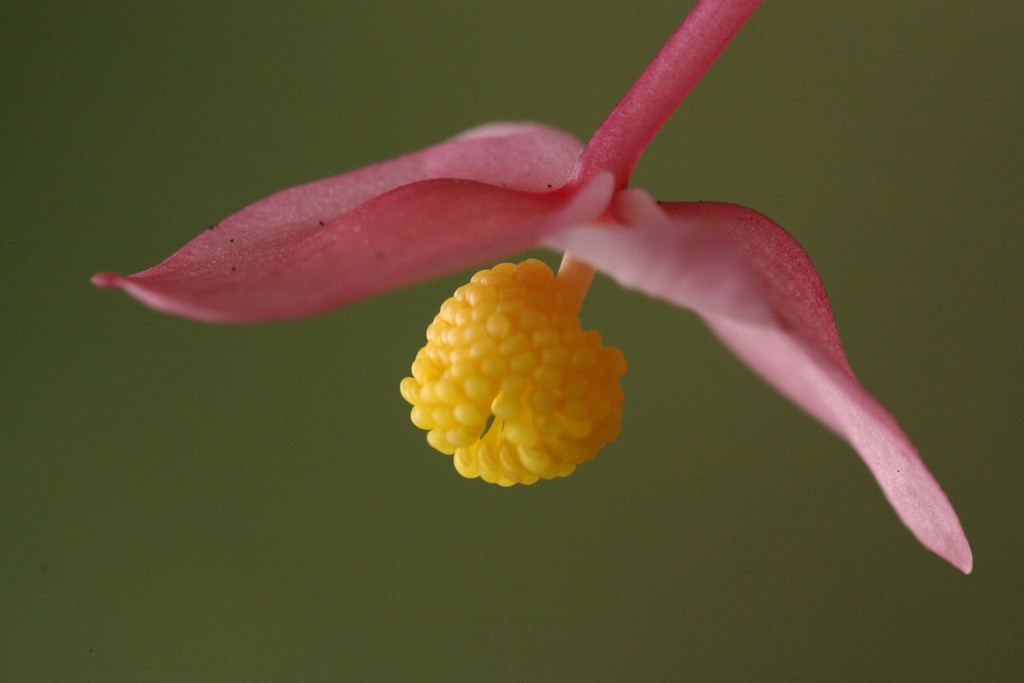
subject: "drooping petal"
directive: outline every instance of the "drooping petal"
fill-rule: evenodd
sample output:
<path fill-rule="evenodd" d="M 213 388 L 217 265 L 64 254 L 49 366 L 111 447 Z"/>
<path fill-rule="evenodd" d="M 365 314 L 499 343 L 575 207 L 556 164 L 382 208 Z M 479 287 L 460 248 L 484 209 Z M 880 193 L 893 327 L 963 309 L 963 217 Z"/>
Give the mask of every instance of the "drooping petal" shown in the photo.
<path fill-rule="evenodd" d="M 246 230 L 229 219 L 232 229 L 215 228 L 207 231 L 157 266 L 132 276 L 100 274 L 93 281 L 100 286 L 119 287 L 156 310 L 210 322 L 256 322 L 288 319 L 323 312 L 358 299 L 519 252 L 534 246 L 544 235 L 568 225 L 593 220 L 605 210 L 612 194 L 610 174 L 604 174 L 580 189 L 540 193 L 506 189 L 473 181 L 446 179 L 419 181 L 390 190 L 310 230 L 290 231 L 272 241 L 267 234 L 251 245 Z"/>
<path fill-rule="evenodd" d="M 525 248 L 537 234 L 518 230 L 519 225 L 539 225 L 538 216 L 559 206 L 569 194 L 552 192 L 566 184 L 582 145 L 567 133 L 536 124 L 505 123 L 482 126 L 428 149 L 333 177 L 283 190 L 244 209 L 208 229 L 160 265 L 128 277 L 104 272 L 92 279 L 99 286 L 120 287 L 158 310 L 211 321 L 248 321 L 281 319 L 318 312 L 368 294 L 401 285 L 466 265 L 464 252 L 494 250 L 500 223 L 511 241 L 504 253 Z M 413 257 L 417 249 L 424 255 L 450 250 L 437 256 L 433 265 Z M 467 221 L 474 215 L 475 226 L 451 224 L 457 215 Z M 317 273 L 315 264 L 334 270 L 330 285 L 327 271 Z M 403 190 L 418 181 L 427 183 L 417 189 Z M 468 244 L 483 237 L 483 244 Z"/>
<path fill-rule="evenodd" d="M 655 204 L 644 192 L 623 192 L 617 209 L 628 226 L 617 228 L 575 227 L 549 239 L 548 244 L 572 251 L 624 285 L 696 311 L 730 349 L 774 387 L 850 443 L 862 457 L 902 521 L 925 546 L 966 573 L 972 569 L 972 555 L 958 518 L 948 499 L 890 413 L 860 384 L 850 367 L 842 347 L 825 290 L 808 256 L 793 237 L 765 216 L 740 206 L 711 203 Z"/>

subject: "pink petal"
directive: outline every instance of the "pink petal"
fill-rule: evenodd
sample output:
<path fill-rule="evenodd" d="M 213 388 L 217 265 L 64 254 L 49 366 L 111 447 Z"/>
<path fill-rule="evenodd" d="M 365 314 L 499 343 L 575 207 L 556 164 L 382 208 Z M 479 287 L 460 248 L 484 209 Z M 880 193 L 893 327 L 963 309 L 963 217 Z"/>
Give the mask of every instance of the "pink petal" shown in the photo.
<path fill-rule="evenodd" d="M 391 190 L 311 230 L 285 231 L 282 237 L 271 240 L 264 223 L 257 243 L 251 245 L 247 225 L 230 220 L 198 237 L 159 265 L 131 277 L 101 273 L 93 280 L 100 286 L 119 287 L 156 310 L 213 322 L 248 322 L 280 320 L 323 312 L 364 297 L 525 250 L 552 231 L 573 223 L 593 221 L 606 209 L 613 189 L 610 175 L 604 174 L 579 190 L 538 193 L 511 190 L 472 181 L 447 179 L 419 181 Z"/>
<path fill-rule="evenodd" d="M 160 265 L 129 277 L 103 272 L 92 279 L 98 286 L 119 287 L 159 310 L 212 321 L 247 321 L 279 319 L 315 313 L 364 295 L 402 285 L 465 265 L 470 252 L 491 253 L 499 240 L 498 223 L 505 227 L 508 241 L 503 253 L 522 249 L 531 244 L 530 230 L 513 232 L 561 204 L 568 193 L 551 194 L 568 181 L 582 145 L 567 133 L 535 124 L 502 123 L 480 127 L 428 149 L 337 176 L 283 190 L 241 210 L 200 235 Z M 429 254 L 445 250 L 432 264 L 410 269 L 414 253 Z M 403 192 L 404 185 L 439 179 L 476 181 L 472 183 L 429 184 Z M 445 225 L 458 216 L 475 224 Z M 528 197 L 525 193 L 549 193 L 548 198 Z M 332 273 L 316 271 L 316 263 Z"/>
<path fill-rule="evenodd" d="M 860 454 L 900 518 L 924 545 L 966 573 L 972 569 L 972 554 L 956 514 L 946 496 L 892 416 L 857 380 L 844 354 L 824 287 L 808 256 L 793 237 L 768 218 L 744 207 L 713 203 L 654 204 L 643 192 L 622 193 L 618 208 L 629 227 L 619 229 L 575 228 L 549 238 L 548 243 L 586 260 L 624 285 L 696 311 L 732 351 L 784 395 L 848 441 Z"/>

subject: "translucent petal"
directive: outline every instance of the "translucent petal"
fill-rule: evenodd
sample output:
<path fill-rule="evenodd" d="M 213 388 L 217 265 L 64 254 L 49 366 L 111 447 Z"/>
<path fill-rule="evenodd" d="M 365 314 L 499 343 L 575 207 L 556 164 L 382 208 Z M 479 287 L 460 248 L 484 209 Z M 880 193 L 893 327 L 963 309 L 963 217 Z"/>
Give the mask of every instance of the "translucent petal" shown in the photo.
<path fill-rule="evenodd" d="M 890 413 L 858 382 L 846 359 L 822 282 L 806 253 L 794 238 L 767 217 L 740 206 L 711 203 L 656 204 L 640 191 L 627 191 L 617 207 L 628 227 L 588 227 L 569 229 L 549 239 L 550 245 L 575 253 L 624 285 L 696 311 L 732 351 L 779 391 L 850 443 L 859 453 L 900 518 L 924 545 L 963 571 L 971 571 L 972 555 L 956 514 L 946 496 Z"/>

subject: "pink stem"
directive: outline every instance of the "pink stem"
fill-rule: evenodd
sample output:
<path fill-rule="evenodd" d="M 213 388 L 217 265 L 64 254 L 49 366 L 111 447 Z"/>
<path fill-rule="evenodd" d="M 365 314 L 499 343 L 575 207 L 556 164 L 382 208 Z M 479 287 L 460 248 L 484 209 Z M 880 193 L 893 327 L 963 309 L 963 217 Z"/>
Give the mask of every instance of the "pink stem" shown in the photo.
<path fill-rule="evenodd" d="M 644 149 L 668 118 L 693 88 L 760 4 L 762 0 L 701 0 L 594 134 L 577 163 L 573 180 L 580 182 L 601 170 L 614 172 L 618 188 L 626 187 L 632 171 Z"/>

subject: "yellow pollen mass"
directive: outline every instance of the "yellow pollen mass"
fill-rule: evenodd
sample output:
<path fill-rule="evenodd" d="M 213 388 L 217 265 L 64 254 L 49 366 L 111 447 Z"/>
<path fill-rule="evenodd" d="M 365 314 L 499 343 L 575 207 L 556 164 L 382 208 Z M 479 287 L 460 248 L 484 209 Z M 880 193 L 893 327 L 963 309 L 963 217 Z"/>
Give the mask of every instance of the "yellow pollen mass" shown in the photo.
<path fill-rule="evenodd" d="M 570 284 L 554 276 L 547 264 L 531 259 L 519 264 L 506 263 L 477 273 L 445 302 L 427 331 L 427 344 L 417 354 L 409 376 L 401 382 L 401 395 L 412 405 L 411 420 L 418 427 L 427 431 L 427 441 L 436 449 L 452 456 L 460 475 L 506 486 L 570 475 L 578 464 L 593 459 L 601 448 L 619 435 L 624 397 L 619 380 L 628 369 L 622 353 L 615 347 L 603 347 L 600 333 L 582 330 L 578 316 L 579 296 Z"/>

